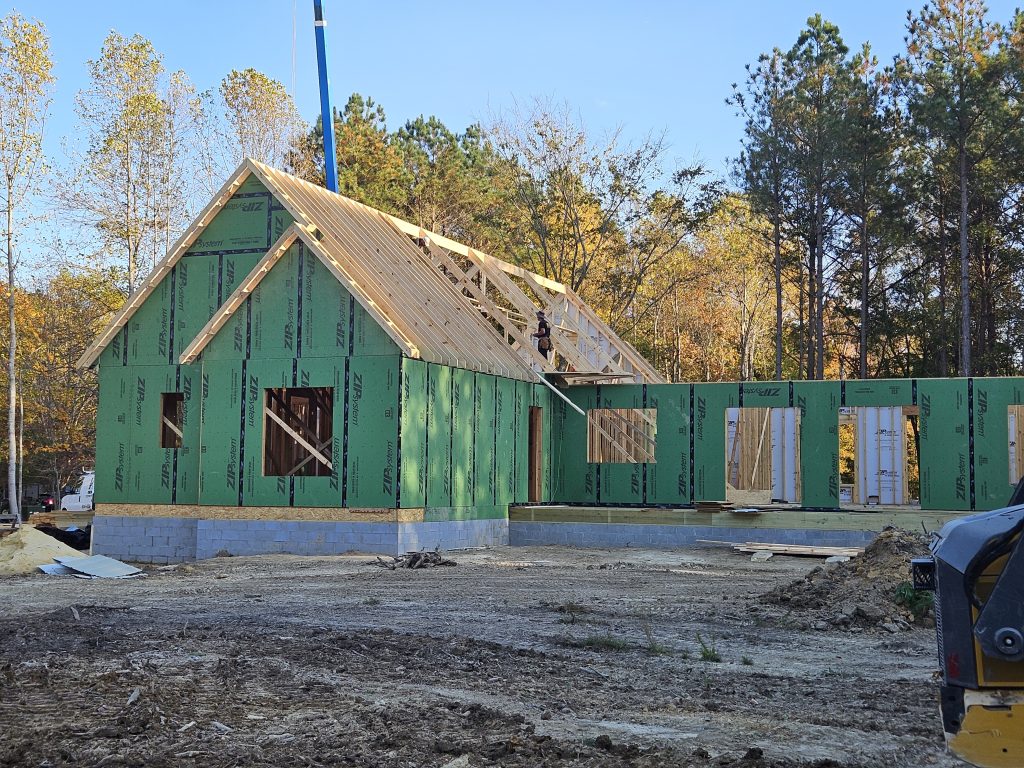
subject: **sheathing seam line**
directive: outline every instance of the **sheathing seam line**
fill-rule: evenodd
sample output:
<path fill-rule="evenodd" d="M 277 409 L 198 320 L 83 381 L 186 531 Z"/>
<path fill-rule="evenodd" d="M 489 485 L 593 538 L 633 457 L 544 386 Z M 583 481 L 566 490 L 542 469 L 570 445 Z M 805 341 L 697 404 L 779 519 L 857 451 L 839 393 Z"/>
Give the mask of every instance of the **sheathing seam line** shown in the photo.
<path fill-rule="evenodd" d="M 398 365 L 398 380 L 399 390 L 398 394 L 397 417 L 396 422 L 398 427 L 396 441 L 395 478 L 395 508 L 401 508 L 401 485 L 402 475 L 401 471 L 402 425 L 404 399 L 405 393 L 404 364 L 404 355 L 400 355 Z"/>
<path fill-rule="evenodd" d="M 597 462 L 595 472 L 595 499 L 597 503 L 601 503 L 601 464 Z M 595 397 L 597 405 L 600 409 L 602 403 L 601 400 L 601 386 L 598 384 L 595 388 Z M 588 438 L 588 450 L 589 448 L 589 422 L 587 426 Z"/>
<path fill-rule="evenodd" d="M 237 255 L 259 255 L 261 252 L 258 246 L 249 248 L 235 249 L 219 249 L 199 251 L 192 251 L 183 256 L 182 258 L 209 256 L 220 256 L 218 257 Z"/>
<path fill-rule="evenodd" d="M 302 333 L 304 278 L 304 248 L 301 239 L 298 244 L 298 265 L 297 288 L 296 333 L 296 357 L 302 357 Z"/>
<path fill-rule="evenodd" d="M 695 495 L 694 482 L 695 484 L 695 447 L 694 410 L 694 401 L 695 393 L 694 384 L 689 384 L 689 445 L 690 459 L 689 474 L 690 496 L 692 501 Z M 792 386 L 791 384 L 790 395 L 790 400 L 792 403 Z"/>
<path fill-rule="evenodd" d="M 349 427 L 349 375 L 350 357 L 345 357 L 344 362 L 343 420 L 342 449 L 342 486 L 341 490 L 342 494 L 342 507 L 347 509 L 348 461 Z"/>
<path fill-rule="evenodd" d="M 974 416 L 974 378 L 968 378 L 967 383 L 967 406 L 968 428 L 968 459 L 970 510 L 976 510 L 975 462 Z"/>
<path fill-rule="evenodd" d="M 429 505 L 429 491 L 430 487 L 429 478 L 429 450 L 430 442 L 427 430 L 427 425 L 431 424 L 431 405 L 432 401 L 431 392 L 431 375 L 429 365 L 425 365 L 425 394 L 424 419 L 424 433 L 426 437 L 423 442 L 424 467 L 423 494 L 425 507 Z M 399 422 L 399 427 L 401 430 L 401 422 Z"/>
<path fill-rule="evenodd" d="M 175 448 L 172 451 L 172 468 L 171 491 L 171 505 L 176 504 L 177 479 L 178 475 L 178 456 L 179 450 Z M 175 366 L 175 392 L 181 392 L 181 387 L 180 383 L 181 373 L 180 366 Z"/>
<path fill-rule="evenodd" d="M 840 405 L 845 407 L 846 403 L 846 381 L 844 378 L 840 383 Z"/>
<path fill-rule="evenodd" d="M 245 431 L 245 423 L 248 387 L 247 370 L 247 361 L 243 359 L 241 369 L 241 396 L 239 452 L 238 483 L 238 507 L 243 506 L 244 472 Z"/>
<path fill-rule="evenodd" d="M 176 280 L 177 266 L 171 268 L 170 277 L 170 305 L 168 315 L 168 365 L 175 365 L 176 356 L 174 352 L 174 335 L 175 315 L 176 293 Z"/>
<path fill-rule="evenodd" d="M 498 424 L 499 420 L 498 411 L 499 388 L 497 379 L 495 377 L 494 382 L 494 394 L 493 401 L 494 405 L 493 436 L 493 447 L 492 461 L 490 466 L 491 482 L 491 497 L 492 505 L 497 505 L 497 496 L 498 480 L 497 476 L 498 454 L 498 444 L 497 437 L 499 428 Z"/>
<path fill-rule="evenodd" d="M 642 466 L 642 500 L 645 505 L 647 502 L 647 483 L 648 463 L 644 462 Z M 645 382 L 642 386 L 642 407 L 646 410 L 648 406 L 647 391 L 647 386 Z"/>

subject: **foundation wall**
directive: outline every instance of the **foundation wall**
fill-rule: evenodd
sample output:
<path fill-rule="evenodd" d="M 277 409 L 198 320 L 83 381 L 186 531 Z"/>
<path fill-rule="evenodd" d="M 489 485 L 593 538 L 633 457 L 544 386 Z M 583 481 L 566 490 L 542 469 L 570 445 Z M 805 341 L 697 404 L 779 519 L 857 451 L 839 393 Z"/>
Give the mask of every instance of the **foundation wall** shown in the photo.
<path fill-rule="evenodd" d="M 444 522 L 401 522 L 393 515 L 389 521 L 339 521 L 163 517 L 107 515 L 100 514 L 93 519 L 92 552 L 132 562 L 167 564 L 223 556 L 239 556 L 272 554 L 335 555 L 352 552 L 390 554 L 439 547 L 446 550 L 474 547 L 508 545 L 508 519 L 472 520 L 455 520 Z"/>

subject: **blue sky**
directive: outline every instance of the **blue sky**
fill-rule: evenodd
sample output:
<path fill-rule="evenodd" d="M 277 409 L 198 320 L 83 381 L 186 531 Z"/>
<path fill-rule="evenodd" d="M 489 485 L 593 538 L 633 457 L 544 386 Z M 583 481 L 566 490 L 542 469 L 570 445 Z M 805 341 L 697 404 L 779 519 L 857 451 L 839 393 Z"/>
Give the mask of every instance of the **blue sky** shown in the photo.
<path fill-rule="evenodd" d="M 721 173 L 737 151 L 743 123 L 723 101 L 761 51 L 791 46 L 807 17 L 817 11 L 837 24 L 851 49 L 869 39 L 884 62 L 902 49 L 906 9 L 922 5 L 898 0 L 862 0 L 858 2 L 713 0 L 709 2 L 539 0 L 493 3 L 448 0 L 379 2 L 325 0 L 332 86 L 336 106 L 354 91 L 371 96 L 385 108 L 391 128 L 419 114 L 434 114 L 455 131 L 536 95 L 568 102 L 595 135 L 622 126 L 626 138 L 641 139 L 650 132 L 667 131 L 672 159 L 685 163 L 699 158 Z M 185 69 L 199 90 L 214 87 L 230 69 L 256 68 L 293 87 L 293 17 L 295 21 L 294 95 L 304 117 L 310 121 L 319 112 L 311 0 L 182 0 L 166 3 L 137 0 L 31 0 L 11 7 L 44 21 L 50 34 L 58 79 L 46 143 L 59 163 L 61 139 L 74 130 L 74 95 L 86 82 L 85 60 L 95 57 L 108 30 L 151 38 L 169 69 Z M 991 18 L 1006 22 L 1013 12 L 1014 0 L 992 0 Z"/>

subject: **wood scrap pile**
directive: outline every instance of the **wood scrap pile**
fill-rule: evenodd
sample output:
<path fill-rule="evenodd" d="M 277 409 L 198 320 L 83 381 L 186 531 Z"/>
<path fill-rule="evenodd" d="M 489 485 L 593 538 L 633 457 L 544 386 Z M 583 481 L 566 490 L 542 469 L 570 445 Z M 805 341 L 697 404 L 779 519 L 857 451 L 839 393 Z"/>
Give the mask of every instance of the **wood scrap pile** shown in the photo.
<path fill-rule="evenodd" d="M 856 557 L 864 552 L 864 547 L 841 547 L 779 544 L 756 542 L 747 542 L 739 544 L 735 544 L 731 547 L 736 551 L 745 553 L 768 552 L 772 554 L 817 557 Z"/>
<path fill-rule="evenodd" d="M 388 559 L 378 556 L 374 561 L 370 561 L 367 565 L 373 565 L 391 570 L 402 568 L 413 569 L 442 566 L 457 566 L 456 561 L 443 556 L 438 548 L 433 551 L 425 551 L 411 552 Z"/>

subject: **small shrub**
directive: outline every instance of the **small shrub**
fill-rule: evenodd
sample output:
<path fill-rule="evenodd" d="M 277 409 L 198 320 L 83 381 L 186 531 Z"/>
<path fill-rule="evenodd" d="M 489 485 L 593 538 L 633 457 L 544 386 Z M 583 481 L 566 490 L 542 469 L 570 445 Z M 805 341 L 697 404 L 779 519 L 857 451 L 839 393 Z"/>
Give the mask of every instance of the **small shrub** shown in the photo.
<path fill-rule="evenodd" d="M 910 611 L 916 620 L 923 618 L 934 607 L 934 595 L 932 591 L 915 590 L 910 582 L 903 582 L 896 587 L 894 598 L 897 603 Z"/>
<path fill-rule="evenodd" d="M 741 657 L 741 665 L 751 666 L 754 664 L 753 660 L 748 656 L 745 655 Z"/>
<path fill-rule="evenodd" d="M 715 647 L 713 637 L 708 644 L 705 642 L 700 633 L 697 633 L 697 640 L 700 647 L 700 657 L 702 661 L 716 663 L 721 661 L 721 656 Z"/>
<path fill-rule="evenodd" d="M 380 604 L 381 600 L 376 597 L 369 597 L 363 601 L 363 604 L 369 606 L 375 606 Z"/>
<path fill-rule="evenodd" d="M 671 651 L 667 646 L 659 642 L 654 635 L 652 615 L 648 612 L 642 612 L 637 615 L 640 627 L 644 635 L 646 642 L 646 649 L 651 653 L 657 655 L 667 654 Z"/>

